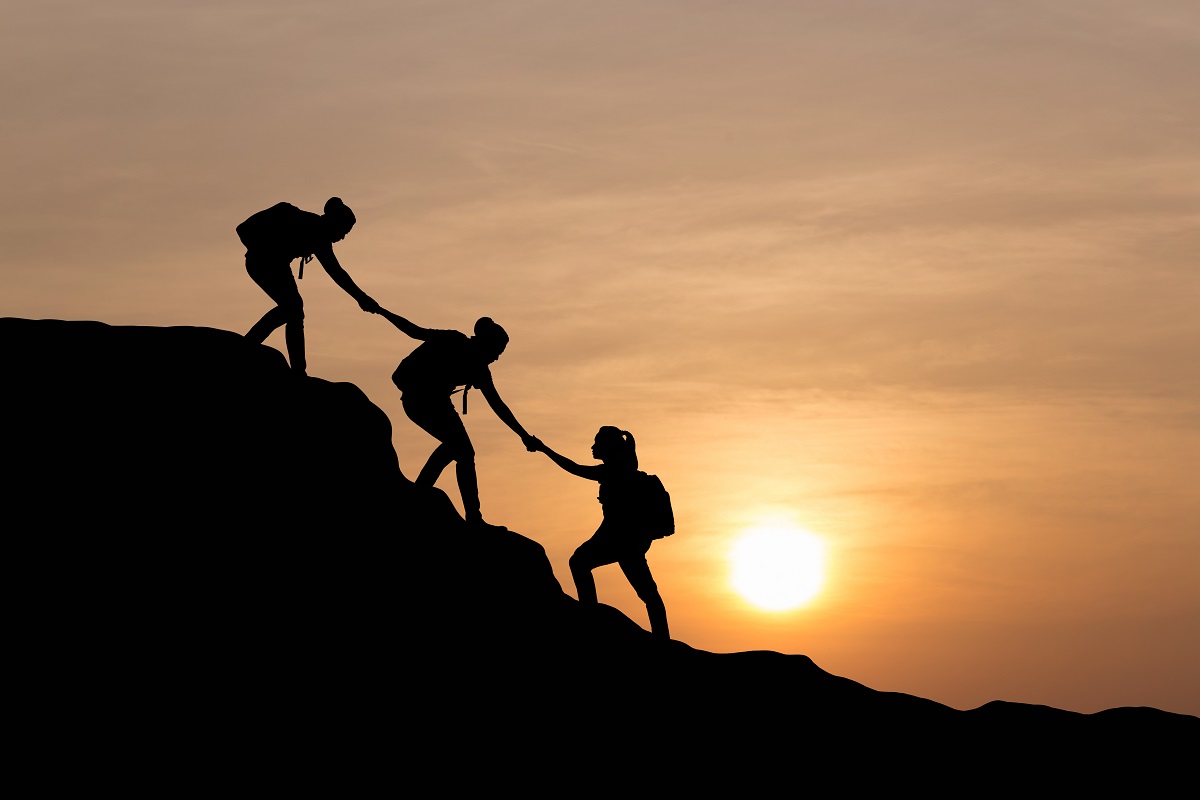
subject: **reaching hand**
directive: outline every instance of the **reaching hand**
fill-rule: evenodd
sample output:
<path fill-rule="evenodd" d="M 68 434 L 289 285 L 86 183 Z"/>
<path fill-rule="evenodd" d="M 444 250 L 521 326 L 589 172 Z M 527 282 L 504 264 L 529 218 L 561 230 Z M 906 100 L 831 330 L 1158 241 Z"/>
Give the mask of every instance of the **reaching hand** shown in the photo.
<path fill-rule="evenodd" d="M 526 435 L 523 439 L 523 443 L 526 447 L 528 452 L 536 452 L 544 449 L 544 445 L 538 438 L 531 435 Z"/>
<path fill-rule="evenodd" d="M 378 302 L 369 297 L 364 297 L 359 303 L 361 309 L 369 313 L 378 314 L 382 309 Z"/>

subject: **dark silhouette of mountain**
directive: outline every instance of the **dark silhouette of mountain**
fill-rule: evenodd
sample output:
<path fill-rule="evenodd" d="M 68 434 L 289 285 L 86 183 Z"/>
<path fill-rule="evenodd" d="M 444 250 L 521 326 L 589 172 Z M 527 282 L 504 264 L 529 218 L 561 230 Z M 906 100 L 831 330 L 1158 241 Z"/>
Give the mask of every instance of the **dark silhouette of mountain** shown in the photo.
<path fill-rule="evenodd" d="M 0 343 L 6 356 L 4 390 L 5 527 L 13 613 L 7 642 L 9 730 L 21 734 L 9 757 L 37 773 L 110 785 L 150 785 L 155 774 L 174 776 L 169 786 L 347 786 L 368 779 L 446 792 L 475 787 L 529 791 L 630 790 L 685 792 L 930 787 L 974 793 L 999 786 L 1041 790 L 1134 781 L 1143 786 L 1183 776 L 1200 744 L 1200 718 L 1148 708 L 1115 708 L 1092 715 L 1002 701 L 964 712 L 920 697 L 877 691 L 822 670 L 807 657 L 770 652 L 714 653 L 654 637 L 612 607 L 581 605 L 562 591 L 534 531 L 525 534 L 469 528 L 440 489 L 416 486 L 399 468 L 387 416 L 353 385 L 296 376 L 279 352 L 226 331 L 189 327 L 122 327 L 93 322 L 0 318 Z"/>

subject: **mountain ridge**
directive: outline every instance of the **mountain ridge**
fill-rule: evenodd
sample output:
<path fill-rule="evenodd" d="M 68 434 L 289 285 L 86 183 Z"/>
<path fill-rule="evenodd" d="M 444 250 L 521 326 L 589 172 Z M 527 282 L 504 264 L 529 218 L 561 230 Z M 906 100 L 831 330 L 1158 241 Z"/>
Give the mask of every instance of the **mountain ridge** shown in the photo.
<path fill-rule="evenodd" d="M 758 764 L 763 777 L 793 763 L 797 747 L 818 760 L 858 755 L 905 765 L 935 753 L 960 765 L 1026 774 L 1017 762 L 1051 768 L 1043 753 L 1119 754 L 1126 769 L 1173 770 L 1175 755 L 1200 744 L 1200 718 L 1146 708 L 1120 708 L 1089 714 L 997 700 L 965 712 L 916 696 L 875 690 L 824 671 L 806 656 L 762 651 L 714 653 L 656 639 L 614 608 L 582 606 L 561 589 L 540 543 L 513 531 L 480 533 L 467 527 L 442 491 L 415 486 L 399 469 L 388 417 L 352 384 L 292 376 L 281 353 L 227 331 L 197 327 L 110 326 L 102 322 L 0 318 L 0 342 L 10 358 L 5 407 L 10 519 L 24 532 L 10 548 L 20 565 L 19 673 L 44 703 L 36 728 L 53 740 L 46 718 L 82 721 L 125 715 L 178 736 L 209 737 L 215 728 L 265 725 L 285 741 L 298 729 L 329 746 L 324 723 L 377 732 L 385 718 L 421 732 L 414 759 L 440 762 L 447 755 L 431 742 L 468 742 L 472 757 L 502 768 L 526 750 L 558 753 L 559 763 L 587 770 L 587 753 L 609 764 L 609 774 L 623 774 L 616 753 L 627 749 L 707 763 L 708 780 L 734 779 L 733 764 Z M 297 697 L 310 714 L 296 721 Z"/>

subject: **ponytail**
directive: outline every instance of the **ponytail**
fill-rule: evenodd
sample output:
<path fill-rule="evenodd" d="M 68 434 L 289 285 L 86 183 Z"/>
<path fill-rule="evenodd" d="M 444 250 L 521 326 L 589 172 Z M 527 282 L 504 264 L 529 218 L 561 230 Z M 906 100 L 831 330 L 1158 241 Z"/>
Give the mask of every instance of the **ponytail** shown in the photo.
<path fill-rule="evenodd" d="M 612 460 L 616 466 L 636 470 L 638 466 L 638 460 L 636 452 L 636 443 L 632 433 L 612 426 L 602 426 L 599 432 L 612 442 L 614 458 Z"/>
<path fill-rule="evenodd" d="M 356 221 L 356 217 L 350 208 L 338 197 L 331 197 L 325 202 L 323 211 L 325 215 L 342 223 L 348 228 L 352 226 Z"/>

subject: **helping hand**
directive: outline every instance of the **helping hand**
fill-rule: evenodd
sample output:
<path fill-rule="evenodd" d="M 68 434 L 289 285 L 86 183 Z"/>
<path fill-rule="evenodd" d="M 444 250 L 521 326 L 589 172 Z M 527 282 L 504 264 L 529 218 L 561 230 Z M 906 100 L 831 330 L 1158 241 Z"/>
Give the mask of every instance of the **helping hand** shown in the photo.
<path fill-rule="evenodd" d="M 369 297 L 364 297 L 359 303 L 361 309 L 369 313 L 378 314 L 382 309 L 378 302 Z"/>
<path fill-rule="evenodd" d="M 527 435 L 522 439 L 523 443 L 526 447 L 528 452 L 536 452 L 541 450 L 545 447 L 538 438 L 531 435 Z"/>

